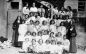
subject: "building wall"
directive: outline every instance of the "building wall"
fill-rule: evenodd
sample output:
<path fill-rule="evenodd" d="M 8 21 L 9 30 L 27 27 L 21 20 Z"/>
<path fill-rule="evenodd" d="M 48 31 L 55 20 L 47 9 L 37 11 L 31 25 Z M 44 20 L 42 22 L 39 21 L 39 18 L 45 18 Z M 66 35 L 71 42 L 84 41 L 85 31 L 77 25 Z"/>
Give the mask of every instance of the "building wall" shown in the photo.
<path fill-rule="evenodd" d="M 22 9 L 22 2 L 21 2 L 22 0 L 13 0 L 9 2 L 7 0 L 0 0 L 0 36 L 7 37 L 8 38 L 10 37 L 10 39 L 12 39 L 11 36 L 9 36 L 10 33 L 7 36 L 8 30 L 7 30 L 7 17 L 8 17 L 7 15 L 10 15 L 10 14 L 14 16 L 9 18 L 13 18 L 16 17 L 19 14 L 18 11 L 20 11 Z M 19 9 L 16 10 L 16 9 L 14 10 L 14 9 L 11 9 L 11 2 L 19 2 Z M 8 23 L 8 26 L 10 23 Z M 9 27 L 11 27 L 11 26 L 8 27 L 9 30 Z M 13 15 L 14 13 L 15 15 Z M 12 32 L 11 32 L 12 35 Z M 7 13 L 8 12 L 8 14 Z M 9 13 L 11 13 L 9 14 Z M 10 20 L 11 21 L 11 20 Z"/>
<path fill-rule="evenodd" d="M 5 7 L 5 0 L 0 0 L 0 36 L 2 36 L 6 37 L 6 17 L 5 12 L 6 14 Z"/>

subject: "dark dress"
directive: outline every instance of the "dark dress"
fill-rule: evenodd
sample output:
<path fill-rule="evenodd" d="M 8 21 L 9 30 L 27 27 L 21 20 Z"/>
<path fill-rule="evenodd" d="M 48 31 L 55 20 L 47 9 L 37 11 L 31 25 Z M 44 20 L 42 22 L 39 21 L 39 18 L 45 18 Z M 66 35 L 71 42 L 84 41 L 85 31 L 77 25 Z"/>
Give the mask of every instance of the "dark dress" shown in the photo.
<path fill-rule="evenodd" d="M 13 26 L 13 39 L 12 37 L 13 41 L 13 44 L 16 48 L 18 45 L 18 39 L 19 33 L 18 32 L 19 24 L 22 24 L 22 21 L 24 20 L 20 19 L 18 23 L 18 18 L 14 21 Z"/>
<path fill-rule="evenodd" d="M 76 53 L 77 52 L 76 41 L 76 36 L 77 34 L 74 26 L 73 29 L 69 31 L 70 33 L 69 32 L 70 36 L 69 34 L 70 38 L 69 36 L 70 44 L 70 48 L 69 52 L 72 53 Z"/>

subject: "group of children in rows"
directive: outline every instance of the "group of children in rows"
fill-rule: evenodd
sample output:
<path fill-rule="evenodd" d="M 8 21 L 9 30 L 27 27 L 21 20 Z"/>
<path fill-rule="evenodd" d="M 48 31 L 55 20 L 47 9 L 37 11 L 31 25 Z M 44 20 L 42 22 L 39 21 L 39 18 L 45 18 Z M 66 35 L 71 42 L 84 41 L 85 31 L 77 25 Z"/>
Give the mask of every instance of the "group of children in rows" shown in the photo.
<path fill-rule="evenodd" d="M 65 35 L 63 36 L 61 32 L 59 32 L 55 34 L 53 33 L 55 32 L 49 32 L 46 30 L 42 32 L 40 30 L 37 34 L 36 32 L 32 32 L 32 33 L 28 31 L 24 37 L 24 40 L 22 46 L 22 50 L 26 52 L 28 52 L 28 48 L 30 53 L 31 49 L 33 52 L 38 53 L 43 52 L 41 53 L 45 52 L 56 53 L 62 54 L 63 52 L 63 50 L 69 51 L 69 49 L 70 43 L 68 39 L 67 40 Z"/>
<path fill-rule="evenodd" d="M 40 53 L 49 52 L 53 54 L 54 53 L 62 54 L 64 51 L 68 51 L 71 49 L 69 49 L 71 44 L 76 42 L 75 41 L 75 39 L 73 38 L 74 39 L 70 38 L 71 36 L 72 38 L 71 34 L 73 33 L 71 31 L 73 30 L 74 32 L 73 28 L 72 23 L 73 25 L 73 20 L 71 19 L 73 14 L 70 7 L 68 7 L 68 12 L 65 12 L 63 6 L 62 8 L 61 12 L 60 10 L 59 12 L 57 8 L 54 8 L 56 9 L 50 8 L 50 12 L 52 13 L 46 13 L 42 5 L 41 8 L 37 9 L 35 6 L 35 3 L 33 3 L 33 7 L 30 8 L 30 11 L 27 6 L 23 8 L 23 15 L 22 20 L 20 16 L 18 18 L 14 23 L 13 25 L 14 27 L 15 32 L 17 33 L 14 35 L 18 37 L 15 37 L 16 41 L 15 39 L 15 43 L 20 42 L 17 44 L 21 43 L 19 44 L 22 45 L 22 50 L 25 52 L 29 52 L 31 51 L 35 53 L 39 53 L 40 54 Z M 47 15 L 48 14 L 51 14 L 49 15 L 48 16 L 49 17 L 45 17 L 45 15 Z M 56 16 L 58 16 L 59 14 L 60 18 Z M 75 35 L 73 36 L 73 37 L 77 36 Z M 74 40 L 74 42 L 72 41 L 73 40 Z M 53 9 L 53 13 L 52 11 Z M 69 40 L 71 39 L 71 41 Z M 73 46 L 72 48 L 74 48 Z M 16 28 L 18 29 L 15 29 Z M 17 34 L 19 35 L 16 35 Z"/>
<path fill-rule="evenodd" d="M 28 52 L 28 49 L 36 53 L 44 52 L 57 53 L 62 54 L 63 52 L 63 50 L 69 51 L 70 42 L 66 37 L 67 30 L 65 26 L 63 24 L 65 23 L 62 23 L 68 20 L 64 20 L 60 19 L 59 20 L 46 18 L 44 17 L 40 17 L 38 16 L 37 18 L 33 16 L 34 17 L 27 18 L 27 19 L 24 23 L 19 25 L 18 32 L 19 30 L 19 36 L 18 40 L 19 42 L 22 41 L 23 42 L 22 46 L 22 50 L 26 52 Z M 69 23 L 71 21 L 70 19 Z"/>

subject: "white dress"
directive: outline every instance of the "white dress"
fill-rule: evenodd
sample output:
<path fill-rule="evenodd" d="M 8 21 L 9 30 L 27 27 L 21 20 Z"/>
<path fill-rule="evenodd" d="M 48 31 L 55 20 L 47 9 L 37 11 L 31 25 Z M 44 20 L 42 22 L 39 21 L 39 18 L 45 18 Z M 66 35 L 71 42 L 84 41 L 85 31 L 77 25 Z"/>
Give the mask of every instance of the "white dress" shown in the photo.
<path fill-rule="evenodd" d="M 45 43 L 44 43 L 40 46 L 41 52 L 45 52 L 47 48 Z"/>
<path fill-rule="evenodd" d="M 27 30 L 31 32 L 37 32 L 37 30 L 35 26 L 33 25 L 27 25 Z"/>
<path fill-rule="evenodd" d="M 25 24 L 20 24 L 19 27 L 18 31 L 19 33 L 18 41 L 24 41 L 24 37 L 27 31 L 27 25 Z"/>
<path fill-rule="evenodd" d="M 49 25 L 42 25 L 39 30 L 39 31 L 48 30 L 49 30 Z"/>
<path fill-rule="evenodd" d="M 28 50 L 28 46 L 29 48 L 32 44 L 31 40 L 32 42 L 32 36 L 30 36 L 26 35 L 24 38 L 23 45 L 22 43 L 22 48 L 25 52 L 26 51 Z M 24 39 L 30 39 L 28 41 Z"/>
<path fill-rule="evenodd" d="M 70 46 L 70 42 L 67 38 L 66 40 L 63 40 L 63 48 L 68 51 L 69 51 Z"/>
<path fill-rule="evenodd" d="M 35 37 L 37 42 L 41 39 L 43 38 L 41 36 L 37 36 Z"/>
<path fill-rule="evenodd" d="M 62 36 L 66 35 L 66 27 L 62 26 L 59 26 L 57 29 L 57 31 L 62 33 Z"/>
<path fill-rule="evenodd" d="M 44 35 L 42 36 L 43 42 L 44 44 L 45 42 L 45 41 L 49 39 L 49 35 Z"/>
<path fill-rule="evenodd" d="M 62 54 L 63 50 L 63 46 L 61 45 L 51 45 L 50 47 L 50 51 L 51 53 L 55 53 Z"/>
<path fill-rule="evenodd" d="M 58 19 L 56 22 L 56 26 L 60 26 L 60 23 L 66 20 Z"/>
<path fill-rule="evenodd" d="M 50 25 L 50 28 L 51 32 L 57 33 L 56 26 L 54 25 Z"/>

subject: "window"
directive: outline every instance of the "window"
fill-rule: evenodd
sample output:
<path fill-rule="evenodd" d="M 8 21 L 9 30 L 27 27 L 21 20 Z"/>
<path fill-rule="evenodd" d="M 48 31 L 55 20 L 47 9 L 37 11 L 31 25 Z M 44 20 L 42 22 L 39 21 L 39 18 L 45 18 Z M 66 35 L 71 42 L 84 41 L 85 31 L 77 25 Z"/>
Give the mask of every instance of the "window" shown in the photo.
<path fill-rule="evenodd" d="M 14 9 L 19 9 L 19 2 L 11 2 L 11 8 Z"/>
<path fill-rule="evenodd" d="M 78 11 L 85 11 L 85 8 L 86 0 L 78 0 Z"/>

